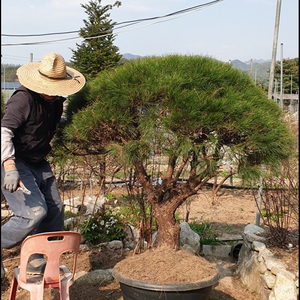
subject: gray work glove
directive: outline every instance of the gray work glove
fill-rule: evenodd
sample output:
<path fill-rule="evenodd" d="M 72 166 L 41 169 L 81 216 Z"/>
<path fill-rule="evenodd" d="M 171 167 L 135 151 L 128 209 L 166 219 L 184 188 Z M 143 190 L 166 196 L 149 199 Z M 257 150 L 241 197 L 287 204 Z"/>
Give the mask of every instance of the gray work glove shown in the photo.
<path fill-rule="evenodd" d="M 5 169 L 5 173 L 4 178 L 3 187 L 11 193 L 16 191 L 17 190 L 20 178 L 19 173 L 16 167 L 13 168 L 11 165 L 8 169 L 4 168 Z"/>

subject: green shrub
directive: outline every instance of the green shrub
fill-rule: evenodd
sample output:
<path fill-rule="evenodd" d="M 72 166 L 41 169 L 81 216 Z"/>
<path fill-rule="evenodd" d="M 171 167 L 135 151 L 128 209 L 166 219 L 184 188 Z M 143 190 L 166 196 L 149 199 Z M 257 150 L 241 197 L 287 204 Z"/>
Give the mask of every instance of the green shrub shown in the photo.
<path fill-rule="evenodd" d="M 156 221 L 153 215 L 151 205 L 145 201 L 144 197 L 145 195 L 141 194 L 143 195 L 124 195 L 122 196 L 120 201 L 118 201 L 119 208 L 119 212 L 123 215 L 127 222 L 136 227 L 137 226 L 142 222 L 149 223 L 149 219 L 152 218 L 153 226 L 157 225 L 156 224 Z"/>
<path fill-rule="evenodd" d="M 102 210 L 98 212 L 92 217 L 84 221 L 80 228 L 82 234 L 85 239 L 89 242 L 94 245 L 104 242 L 109 242 L 113 240 L 122 240 L 126 235 L 125 228 L 125 224 L 122 219 L 122 216 L 116 212 L 112 209 L 108 209 L 106 210 Z"/>
<path fill-rule="evenodd" d="M 78 213 L 74 213 L 70 211 L 66 210 L 64 212 L 64 218 L 65 220 L 70 218 L 78 216 Z"/>
<path fill-rule="evenodd" d="M 222 244 L 222 242 L 217 239 L 218 235 L 217 231 L 216 231 L 208 221 L 204 221 L 204 222 L 200 224 L 193 222 L 189 223 L 190 228 L 200 236 L 200 244 L 201 250 L 203 245 L 203 244 L 215 246 L 215 245 Z"/>

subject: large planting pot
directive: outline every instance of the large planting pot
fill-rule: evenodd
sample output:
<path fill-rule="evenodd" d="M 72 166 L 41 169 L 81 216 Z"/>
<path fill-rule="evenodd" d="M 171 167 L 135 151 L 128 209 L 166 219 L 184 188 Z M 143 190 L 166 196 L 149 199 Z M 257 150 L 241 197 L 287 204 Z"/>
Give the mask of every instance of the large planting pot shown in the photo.
<path fill-rule="evenodd" d="M 196 283 L 167 284 L 162 285 L 158 284 L 149 284 L 145 282 L 138 281 L 123 277 L 114 269 L 112 273 L 115 279 L 119 281 L 124 300 L 208 300 L 213 286 L 218 282 L 219 278 L 218 274 L 206 281 L 200 281 Z"/>

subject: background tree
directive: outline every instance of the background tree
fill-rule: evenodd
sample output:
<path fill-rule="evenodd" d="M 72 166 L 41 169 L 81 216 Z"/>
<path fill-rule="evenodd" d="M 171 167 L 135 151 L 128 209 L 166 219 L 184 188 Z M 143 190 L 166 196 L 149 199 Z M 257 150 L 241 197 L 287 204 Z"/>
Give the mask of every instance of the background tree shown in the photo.
<path fill-rule="evenodd" d="M 291 94 L 291 89 L 292 87 L 292 92 L 294 94 L 299 92 L 299 58 L 295 58 L 293 59 L 284 59 L 282 63 L 283 63 L 283 93 L 287 94 Z M 279 60 L 276 64 L 275 69 L 275 79 L 277 80 L 278 84 L 278 91 L 279 93 L 279 89 L 281 77 L 281 63 Z"/>
<path fill-rule="evenodd" d="M 1 82 L 5 82 L 3 81 L 10 82 L 17 82 L 18 80 L 18 78 L 16 74 L 16 70 L 22 65 L 6 64 L 1 64 Z M 5 70 L 5 81 L 4 78 L 4 68 Z"/>
<path fill-rule="evenodd" d="M 88 16 L 88 20 L 83 20 L 85 26 L 80 29 L 79 35 L 85 39 L 81 45 L 77 44 L 77 50 L 72 50 L 73 54 L 70 62 L 88 79 L 93 78 L 102 70 L 111 68 L 117 65 L 122 56 L 118 53 L 119 49 L 113 43 L 115 39 L 113 32 L 113 28 L 115 24 L 110 18 L 109 10 L 114 6 L 120 7 L 121 3 L 120 1 L 116 1 L 113 5 L 109 5 L 101 6 L 101 0 L 96 0 L 94 1 L 89 1 L 88 4 L 81 4 Z"/>
<path fill-rule="evenodd" d="M 226 155 L 235 161 L 237 167 L 235 171 L 249 179 L 257 178 L 261 165 L 276 167 L 281 160 L 288 157 L 293 144 L 293 139 L 287 125 L 282 119 L 282 110 L 274 102 L 269 100 L 264 92 L 256 86 L 249 76 L 233 68 L 229 65 L 207 57 L 179 56 L 167 56 L 134 60 L 113 70 L 101 72 L 82 92 L 77 93 L 76 98 L 84 97 L 88 106 L 73 115 L 72 122 L 65 130 L 65 135 L 73 145 L 73 150 L 81 154 L 102 153 L 104 148 L 125 168 L 133 167 L 137 181 L 144 191 L 147 200 L 152 206 L 158 225 L 159 245 L 179 249 L 180 228 L 175 219 L 175 210 L 189 197 L 197 193 L 209 180 L 221 172 Z M 153 182 L 153 169 L 158 180 Z"/>

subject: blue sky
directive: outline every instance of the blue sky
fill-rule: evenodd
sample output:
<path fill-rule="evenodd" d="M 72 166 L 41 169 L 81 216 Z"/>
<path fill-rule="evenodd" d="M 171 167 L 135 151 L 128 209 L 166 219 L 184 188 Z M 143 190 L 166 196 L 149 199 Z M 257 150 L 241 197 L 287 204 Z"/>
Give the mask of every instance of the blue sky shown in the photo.
<path fill-rule="evenodd" d="M 271 59 L 272 53 L 277 0 L 223 0 L 194 12 L 182 14 L 174 18 L 162 18 L 158 20 L 146 22 L 116 30 L 116 38 L 114 44 L 118 47 L 121 54 L 128 53 L 143 56 L 176 54 L 209 56 L 225 62 L 236 59 L 247 62 L 251 59 Z M 24 35 L 72 31 L 78 30 L 84 26 L 83 19 L 89 18 L 80 4 L 87 4 L 89 0 L 1 0 L 1 22 L 2 34 L 19 35 Z M 71 49 L 76 49 L 76 43 L 81 43 L 81 39 L 49 43 L 44 45 L 15 46 L 3 46 L 7 44 L 13 44 L 27 42 L 50 41 L 62 38 L 79 37 L 75 34 L 57 35 L 42 37 L 6 37 L 2 35 L 1 44 L 2 63 L 24 64 L 30 61 L 30 53 L 33 53 L 33 61 L 39 61 L 46 52 L 57 52 L 63 55 L 66 61 L 70 60 L 72 53 Z M 111 19 L 118 23 L 138 19 L 160 16 L 191 7 L 211 2 L 211 0 L 123 0 L 119 8 L 115 7 L 110 11 Z M 282 0 L 280 18 L 277 53 L 276 59 L 280 60 L 282 48 L 283 58 L 292 58 L 299 57 L 299 29 L 298 0 Z M 113 4 L 115 1 L 102 0 L 102 5 Z M 279 47 L 282 42 L 283 48 Z"/>

